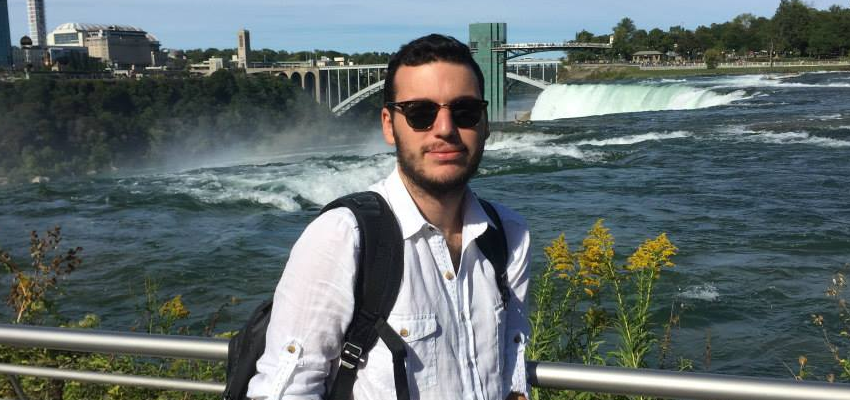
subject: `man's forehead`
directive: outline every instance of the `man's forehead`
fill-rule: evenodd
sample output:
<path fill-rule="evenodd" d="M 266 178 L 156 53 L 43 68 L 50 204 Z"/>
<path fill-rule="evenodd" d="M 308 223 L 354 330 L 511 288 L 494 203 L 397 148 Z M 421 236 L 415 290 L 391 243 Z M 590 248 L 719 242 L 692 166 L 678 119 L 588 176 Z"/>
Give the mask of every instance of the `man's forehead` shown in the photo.
<path fill-rule="evenodd" d="M 400 96 L 421 96 L 429 93 L 434 94 L 452 95 L 456 97 L 473 97 L 480 98 L 480 90 L 476 74 L 470 66 L 465 64 L 445 61 L 436 61 L 414 66 L 404 65 L 400 66 L 395 75 L 394 83 L 397 100 Z"/>

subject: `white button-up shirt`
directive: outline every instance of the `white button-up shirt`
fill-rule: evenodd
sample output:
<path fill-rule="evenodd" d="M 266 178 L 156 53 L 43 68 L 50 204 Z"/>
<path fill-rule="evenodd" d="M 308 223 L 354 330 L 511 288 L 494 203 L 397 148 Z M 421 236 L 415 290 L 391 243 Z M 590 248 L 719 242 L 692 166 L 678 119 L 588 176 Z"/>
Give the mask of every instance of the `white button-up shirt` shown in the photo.
<path fill-rule="evenodd" d="M 387 321 L 406 342 L 408 380 L 412 399 L 476 399 L 503 400 L 511 391 L 528 395 L 524 358 L 524 348 L 529 330 L 525 300 L 528 285 L 529 233 L 525 221 L 511 210 L 494 204 L 502 220 L 508 245 L 507 273 L 511 294 L 507 307 L 503 306 L 493 267 L 477 247 L 475 240 L 492 223 L 471 190 L 467 190 L 463 205 L 462 249 L 459 269 L 455 272 L 445 238 L 439 230 L 424 219 L 404 186 L 396 168 L 389 177 L 371 187 L 387 200 L 398 221 L 404 242 L 404 272 L 398 298 Z M 257 362 L 257 373 L 249 383 L 248 397 L 254 399 L 320 399 L 329 389 L 338 367 L 344 333 L 353 315 L 355 275 L 359 250 L 359 232 L 355 218 L 348 208 L 337 208 L 321 215 L 308 226 L 293 248 L 275 293 L 265 352 Z M 380 339 L 360 366 L 353 389 L 353 399 L 395 399 L 392 357 L 386 345 Z"/>

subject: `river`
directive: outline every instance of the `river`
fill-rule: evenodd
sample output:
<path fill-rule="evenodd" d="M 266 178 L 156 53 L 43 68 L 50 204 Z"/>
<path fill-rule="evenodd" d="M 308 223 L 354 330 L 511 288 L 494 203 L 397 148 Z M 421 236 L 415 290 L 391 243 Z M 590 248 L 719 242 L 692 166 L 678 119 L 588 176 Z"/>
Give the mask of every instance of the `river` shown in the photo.
<path fill-rule="evenodd" d="M 709 371 L 730 374 L 789 376 L 785 363 L 793 367 L 801 353 L 825 366 L 829 359 L 820 332 L 810 324 L 811 313 L 835 314 L 835 304 L 823 295 L 832 275 L 850 261 L 850 73 L 808 73 L 789 75 L 752 75 L 549 86 L 542 94 L 516 96 L 508 101 L 509 114 L 532 109 L 532 126 L 502 126 L 490 137 L 480 173 L 471 186 L 483 197 L 504 203 L 527 217 L 533 234 L 533 271 L 539 270 L 544 262 L 542 247 L 563 232 L 574 250 L 593 223 L 602 217 L 616 238 L 618 255 L 625 256 L 644 240 L 665 231 L 680 250 L 674 269 L 666 270 L 659 283 L 653 321 L 660 326 L 673 302 L 685 306 L 680 328 L 674 332 L 674 354 L 693 359 L 701 370 L 706 337 L 710 334 L 712 353 Z M 145 275 L 157 280 L 162 298 L 182 293 L 197 333 L 209 315 L 235 296 L 243 301 L 224 309 L 217 330 L 236 328 L 257 303 L 270 296 L 292 243 L 323 203 L 348 192 L 365 189 L 393 169 L 394 157 L 375 131 L 357 136 L 367 138 L 351 144 L 282 151 L 280 157 L 240 160 L 180 170 L 155 170 L 37 184 L 0 187 L 0 244 L 23 258 L 30 230 L 62 225 L 66 245 L 83 246 L 84 265 L 61 283 L 60 312 L 72 319 L 91 312 L 101 315 L 103 328 L 126 330 L 138 318 Z"/>

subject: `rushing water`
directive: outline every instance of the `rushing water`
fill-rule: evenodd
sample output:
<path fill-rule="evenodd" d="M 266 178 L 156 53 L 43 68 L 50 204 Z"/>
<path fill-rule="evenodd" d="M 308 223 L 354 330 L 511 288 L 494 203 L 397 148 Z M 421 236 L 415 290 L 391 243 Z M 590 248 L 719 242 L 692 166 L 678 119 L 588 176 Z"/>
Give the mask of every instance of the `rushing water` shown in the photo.
<path fill-rule="evenodd" d="M 810 314 L 835 310 L 822 293 L 833 273 L 850 261 L 850 106 L 850 73 L 814 73 L 801 75 L 718 77 L 552 86 L 539 96 L 515 98 L 508 105 L 513 111 L 533 109 L 531 126 L 506 126 L 493 133 L 474 189 L 486 198 L 507 204 L 527 217 L 533 233 L 534 270 L 543 264 L 542 246 L 563 231 L 574 249 L 595 220 L 603 216 L 616 237 L 619 254 L 627 254 L 646 238 L 665 231 L 680 250 L 675 267 L 660 281 L 655 322 L 661 324 L 672 302 L 686 305 L 679 330 L 674 333 L 674 353 L 702 362 L 707 330 L 711 337 L 711 372 L 783 376 L 801 353 L 818 363 L 827 359 L 820 333 L 809 324 Z M 145 275 L 158 279 L 162 297 L 182 293 L 197 326 L 234 295 L 244 301 L 223 311 L 219 329 L 235 327 L 258 302 L 271 294 L 291 245 L 322 204 L 347 192 L 364 189 L 390 171 L 395 161 L 376 133 L 360 146 L 329 147 L 278 160 L 169 172 L 139 173 L 119 178 L 102 178 L 0 187 L 0 244 L 24 257 L 28 231 L 62 225 L 67 244 L 84 246 L 85 265 L 66 280 L 60 306 L 65 315 L 76 318 L 90 311 L 102 315 L 105 328 L 126 329 L 137 318 Z"/>

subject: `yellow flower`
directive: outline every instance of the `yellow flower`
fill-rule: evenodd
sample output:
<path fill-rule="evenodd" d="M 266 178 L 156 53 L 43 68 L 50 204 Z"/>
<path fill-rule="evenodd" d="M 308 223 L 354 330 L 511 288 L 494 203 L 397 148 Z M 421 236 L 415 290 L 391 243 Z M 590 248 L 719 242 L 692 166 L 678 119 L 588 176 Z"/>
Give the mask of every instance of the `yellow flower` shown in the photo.
<path fill-rule="evenodd" d="M 641 245 L 628 259 L 628 263 L 625 268 L 630 271 L 636 271 L 648 269 L 652 269 L 656 273 L 660 272 L 661 267 L 673 267 L 675 264 L 669 259 L 679 251 L 667 238 L 666 233 L 663 233 L 656 238 L 648 240 Z"/>
<path fill-rule="evenodd" d="M 554 270 L 561 271 L 571 272 L 574 270 L 573 261 L 573 256 L 568 247 L 564 234 L 561 234 L 557 239 L 553 240 L 550 246 L 544 248 L 545 253 Z M 564 278 L 568 277 L 568 273 L 560 273 L 559 277 Z"/>
<path fill-rule="evenodd" d="M 614 240 L 608 229 L 603 226 L 603 219 L 599 219 L 590 230 L 587 237 L 583 240 L 583 251 L 579 257 L 579 263 L 582 270 L 581 275 L 605 275 L 605 267 L 610 264 L 614 256 L 614 249 L 613 251 Z"/>
<path fill-rule="evenodd" d="M 190 312 L 186 309 L 182 301 L 182 295 L 177 295 L 170 300 L 163 303 L 159 310 L 160 316 L 174 320 L 181 319 L 189 316 Z"/>

